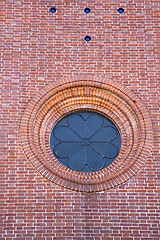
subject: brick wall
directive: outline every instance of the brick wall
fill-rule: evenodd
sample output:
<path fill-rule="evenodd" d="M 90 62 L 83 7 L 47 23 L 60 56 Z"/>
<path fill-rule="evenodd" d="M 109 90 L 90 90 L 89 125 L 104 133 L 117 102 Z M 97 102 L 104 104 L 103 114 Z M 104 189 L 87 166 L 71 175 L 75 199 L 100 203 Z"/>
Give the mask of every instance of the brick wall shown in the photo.
<path fill-rule="evenodd" d="M 160 170 L 159 163 L 160 131 L 159 127 L 160 121 L 159 107 L 160 97 L 159 70 L 159 2 L 154 0 L 119 1 L 121 0 L 83 1 L 57 0 L 53 1 L 41 0 L 2 0 L 0 9 L 1 49 L 1 107 L 0 130 L 1 141 L 0 148 L 1 174 L 0 235 L 0 239 L 64 239 L 68 240 L 75 239 L 106 239 L 160 239 Z M 29 101 L 34 98 L 35 92 L 40 91 L 49 84 L 60 82 L 71 77 L 75 77 L 82 74 L 88 79 L 92 79 L 99 75 L 102 79 L 109 79 L 128 88 L 140 98 L 147 110 L 152 120 L 154 139 L 152 150 L 148 159 L 138 173 L 122 185 L 104 192 L 84 193 L 67 190 L 50 182 L 36 171 L 24 154 L 21 143 L 20 132 L 21 120 Z M 57 7 L 57 12 L 53 14 L 49 11 L 51 6 Z M 117 11 L 118 7 L 123 7 L 126 11 L 121 15 Z M 84 13 L 84 7 L 90 7 L 91 11 L 89 14 Z M 87 35 L 91 35 L 91 41 L 87 42 L 83 39 Z"/>

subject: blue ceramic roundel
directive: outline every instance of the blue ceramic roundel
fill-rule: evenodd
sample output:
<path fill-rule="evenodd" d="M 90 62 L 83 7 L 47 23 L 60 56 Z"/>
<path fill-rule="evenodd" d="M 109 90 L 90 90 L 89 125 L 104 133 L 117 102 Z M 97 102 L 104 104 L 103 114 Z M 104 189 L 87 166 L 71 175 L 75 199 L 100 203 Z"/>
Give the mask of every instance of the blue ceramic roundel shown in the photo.
<path fill-rule="evenodd" d="M 122 8 L 120 8 L 116 11 L 119 11 L 117 12 L 121 14 L 124 13 L 124 9 Z"/>
<path fill-rule="evenodd" d="M 89 36 L 85 36 L 84 40 L 85 38 L 85 42 L 86 40 L 87 42 L 91 40 L 91 37 Z"/>
<path fill-rule="evenodd" d="M 56 12 L 56 8 L 55 7 L 51 7 L 50 10 L 51 13 L 55 13 Z"/>
<path fill-rule="evenodd" d="M 86 14 L 90 13 L 91 9 L 90 11 L 90 8 L 85 8 L 84 11 Z"/>
<path fill-rule="evenodd" d="M 60 162 L 67 167 L 71 169 L 76 171 L 87 172 L 91 172 L 99 170 L 104 168 L 111 164 L 119 154 L 121 146 L 121 137 L 119 132 L 117 128 L 114 123 L 107 118 L 100 114 L 95 112 L 85 111 L 80 111 L 69 114 L 60 120 L 52 130 L 50 138 L 50 145 L 53 153 Z"/>

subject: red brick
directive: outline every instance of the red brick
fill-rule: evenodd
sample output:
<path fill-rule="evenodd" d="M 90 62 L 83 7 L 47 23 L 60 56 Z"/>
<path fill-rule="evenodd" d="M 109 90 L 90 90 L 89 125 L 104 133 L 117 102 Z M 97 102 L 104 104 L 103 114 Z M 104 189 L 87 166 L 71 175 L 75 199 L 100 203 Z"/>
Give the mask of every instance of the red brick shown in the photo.
<path fill-rule="evenodd" d="M 159 223 L 159 208 L 160 204 L 159 191 L 160 182 L 159 178 L 160 140 L 160 120 L 159 105 L 160 101 L 159 66 L 159 2 L 154 0 L 118 1 L 72 1 L 68 0 L 62 1 L 39 0 L 35 1 L 24 0 L 20 1 L 11 0 L 7 1 L 2 0 L 0 12 L 0 29 L 1 33 L 0 44 L 1 57 L 0 64 L 1 79 L 0 128 L 1 137 L 0 152 L 0 188 L 1 192 L 0 233 L 0 239 L 10 240 L 15 239 L 48 239 L 83 240 L 130 239 L 138 240 L 145 239 L 160 240 Z M 53 173 L 53 167 L 50 162 L 51 154 L 48 139 L 51 128 L 58 119 L 69 111 L 85 107 L 86 102 L 89 109 L 95 109 L 108 115 L 115 121 L 121 130 L 124 147 L 121 152 L 121 156 L 115 163 L 113 172 L 102 170 L 100 175 L 91 174 L 75 179 L 75 175 L 65 169 L 57 162 L 54 166 L 58 170 Z M 129 153 L 132 148 L 138 154 L 123 163 L 125 153 Z M 115 87 L 114 93 L 118 94 L 117 99 L 113 94 L 107 95 L 103 89 L 106 83 L 110 85 L 109 92 Z M 76 87 L 81 78 L 91 85 L 85 89 Z M 57 100 L 58 104 L 50 112 L 53 118 L 45 113 Z M 35 144 L 34 154 L 30 151 L 29 140 L 33 143 L 33 139 Z M 49 9 L 52 5 L 57 8 L 56 14 L 51 14 Z M 117 13 L 117 7 L 123 7 L 126 11 L 122 14 Z M 89 42 L 84 42 L 85 35 L 90 35 L 93 39 Z M 84 14 L 84 7 L 90 7 L 92 13 Z M 35 114 L 41 106 L 45 107 L 38 112 L 38 118 L 35 123 Z M 32 111 L 36 101 L 41 98 L 36 109 Z M 42 158 L 38 156 L 40 149 L 44 150 Z M 134 141 L 128 136 L 134 132 L 135 136 Z M 115 166 L 121 165 L 121 170 L 117 172 Z M 57 99 L 50 97 L 58 92 Z M 23 152 L 22 144 L 26 151 L 27 159 Z M 36 131 L 31 130 L 34 121 Z M 82 193 L 81 191 L 92 191 L 95 193 Z M 114 102 L 118 106 L 114 107 L 110 102 Z M 131 125 L 127 121 L 127 115 L 130 119 Z M 89 184 L 80 186 L 79 182 Z M 29 130 L 26 138 L 27 125 Z M 50 89 L 54 90 L 44 95 Z M 67 96 L 71 98 L 62 101 Z M 31 118 L 28 122 L 28 117 L 31 113 Z M 68 177 L 73 181 L 68 183 Z M 40 127 L 43 119 L 44 126 Z M 60 170 L 64 174 L 62 179 Z M 37 153 L 38 159 L 34 161 Z M 43 167 L 44 162 L 48 168 Z M 51 99 L 47 104 L 46 99 Z M 79 192 L 65 189 L 68 188 Z M 83 96 L 88 94 L 88 98 Z M 30 162 L 34 163 L 34 168 Z M 79 98 L 75 99 L 78 94 Z M 72 87 L 72 91 L 68 90 Z"/>

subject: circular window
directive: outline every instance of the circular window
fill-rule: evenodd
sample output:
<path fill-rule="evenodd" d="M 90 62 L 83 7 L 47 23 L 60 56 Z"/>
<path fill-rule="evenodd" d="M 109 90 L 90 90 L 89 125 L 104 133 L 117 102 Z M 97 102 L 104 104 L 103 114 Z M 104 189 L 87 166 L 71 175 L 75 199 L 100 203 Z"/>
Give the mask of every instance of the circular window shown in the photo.
<path fill-rule="evenodd" d="M 83 111 L 74 112 L 61 119 L 52 130 L 50 138 L 50 145 L 53 152 L 57 159 L 64 165 L 69 168 L 73 170 L 84 172 L 91 172 L 99 170 L 104 168 L 111 164 L 115 159 L 118 155 L 120 150 L 121 144 L 121 139 L 120 134 L 115 124 L 101 114 L 95 112 Z"/>
<path fill-rule="evenodd" d="M 39 173 L 51 182 L 69 189 L 82 192 L 94 192 L 108 190 L 125 183 L 141 169 L 148 157 L 152 148 L 153 140 L 153 131 L 150 117 L 142 101 L 132 92 L 124 86 L 114 81 L 98 76 L 94 77 L 83 75 L 60 79 L 53 82 L 37 93 L 28 104 L 22 118 L 20 131 L 22 147 L 27 158 Z"/>

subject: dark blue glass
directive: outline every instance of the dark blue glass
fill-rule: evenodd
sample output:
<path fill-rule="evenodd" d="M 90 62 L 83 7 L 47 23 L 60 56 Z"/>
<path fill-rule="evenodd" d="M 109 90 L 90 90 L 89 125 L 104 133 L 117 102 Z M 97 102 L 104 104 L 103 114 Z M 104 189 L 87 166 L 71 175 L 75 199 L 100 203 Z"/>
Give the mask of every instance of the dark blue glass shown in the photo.
<path fill-rule="evenodd" d="M 51 13 L 55 13 L 56 12 L 56 8 L 55 7 L 51 7 L 50 10 Z"/>
<path fill-rule="evenodd" d="M 89 36 L 85 36 L 84 40 L 85 38 L 85 41 L 90 41 L 91 39 L 91 37 Z"/>
<path fill-rule="evenodd" d="M 119 11 L 117 12 L 121 14 L 124 13 L 124 9 L 122 8 L 120 8 L 116 11 Z"/>
<path fill-rule="evenodd" d="M 119 132 L 117 128 L 114 123 L 110 121 L 107 117 L 95 112 L 85 111 L 80 111 L 78 112 L 74 112 L 61 119 L 52 130 L 50 138 L 50 145 L 53 153 L 60 162 L 67 167 L 73 170 L 84 172 L 90 172 L 99 170 L 104 168 L 111 164 L 115 160 L 118 155 L 120 151 L 121 145 L 121 137 Z"/>
<path fill-rule="evenodd" d="M 91 10 L 89 8 L 85 8 L 84 11 L 86 14 L 90 13 Z"/>

